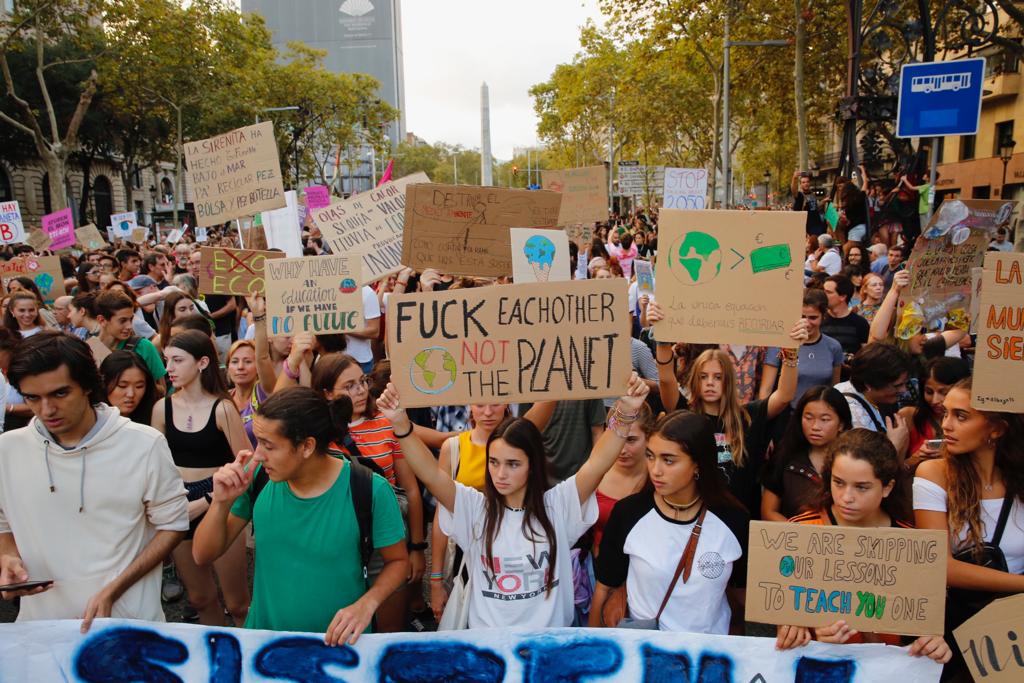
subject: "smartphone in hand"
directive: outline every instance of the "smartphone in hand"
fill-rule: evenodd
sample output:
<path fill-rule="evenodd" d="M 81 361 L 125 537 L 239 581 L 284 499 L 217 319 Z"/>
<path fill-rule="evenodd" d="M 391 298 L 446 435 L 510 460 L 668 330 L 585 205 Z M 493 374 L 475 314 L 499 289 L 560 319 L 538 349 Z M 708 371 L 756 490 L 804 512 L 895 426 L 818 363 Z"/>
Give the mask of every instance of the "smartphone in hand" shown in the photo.
<path fill-rule="evenodd" d="M 0 592 L 24 591 L 31 590 L 42 587 L 47 587 L 53 584 L 54 580 L 38 580 L 19 583 L 3 585 L 0 585 Z"/>

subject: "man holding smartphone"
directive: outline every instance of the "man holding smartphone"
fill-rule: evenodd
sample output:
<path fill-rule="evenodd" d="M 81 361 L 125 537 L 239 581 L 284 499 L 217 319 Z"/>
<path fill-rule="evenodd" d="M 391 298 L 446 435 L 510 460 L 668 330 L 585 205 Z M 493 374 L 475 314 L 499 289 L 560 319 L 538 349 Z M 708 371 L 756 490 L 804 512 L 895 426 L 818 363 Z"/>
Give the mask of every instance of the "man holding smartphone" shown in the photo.
<path fill-rule="evenodd" d="M 27 427 L 0 434 L 0 586 L 38 581 L 45 584 L 1 592 L 4 599 L 22 596 L 18 620 L 83 618 L 82 631 L 88 630 L 94 617 L 114 617 L 164 621 L 160 600 L 162 562 L 183 537 L 188 525 L 186 492 L 164 437 L 153 428 L 133 422 L 101 402 L 101 380 L 89 347 L 79 339 L 57 332 L 41 332 L 22 342 L 11 359 L 9 378 L 35 416 Z"/>

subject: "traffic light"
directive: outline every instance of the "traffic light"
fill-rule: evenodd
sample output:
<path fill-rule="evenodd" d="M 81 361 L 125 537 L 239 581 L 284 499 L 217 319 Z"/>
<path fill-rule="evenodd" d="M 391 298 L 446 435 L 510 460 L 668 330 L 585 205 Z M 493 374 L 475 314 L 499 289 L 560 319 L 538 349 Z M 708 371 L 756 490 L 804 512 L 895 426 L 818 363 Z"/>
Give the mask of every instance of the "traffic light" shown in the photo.
<path fill-rule="evenodd" d="M 512 168 L 512 175 L 514 176 L 518 176 L 519 170 L 517 165 L 513 165 Z"/>

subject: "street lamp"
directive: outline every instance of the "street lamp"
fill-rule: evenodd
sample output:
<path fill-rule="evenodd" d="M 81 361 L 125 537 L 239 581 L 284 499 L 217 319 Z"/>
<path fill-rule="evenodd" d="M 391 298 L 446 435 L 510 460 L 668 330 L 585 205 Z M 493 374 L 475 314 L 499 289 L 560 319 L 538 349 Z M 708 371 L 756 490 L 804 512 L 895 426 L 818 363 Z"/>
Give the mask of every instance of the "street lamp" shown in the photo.
<path fill-rule="evenodd" d="M 1015 141 L 1011 139 L 1004 139 L 1000 146 L 1000 158 L 1003 164 L 1002 184 L 1000 191 L 1000 197 L 1005 200 L 1005 189 L 1008 164 L 1012 160 Z"/>
<path fill-rule="evenodd" d="M 772 175 L 770 171 L 766 169 L 763 175 L 765 188 L 765 203 L 766 209 L 769 205 L 769 191 L 770 183 Z"/>
<path fill-rule="evenodd" d="M 731 8 L 727 8 L 724 27 L 723 62 L 723 83 L 724 87 L 723 100 L 723 175 L 725 186 L 723 208 L 728 209 L 731 203 L 732 182 L 730 173 L 731 159 L 730 125 L 730 49 L 735 46 L 748 47 L 787 47 L 791 44 L 789 40 L 739 41 L 730 41 L 730 24 Z"/>

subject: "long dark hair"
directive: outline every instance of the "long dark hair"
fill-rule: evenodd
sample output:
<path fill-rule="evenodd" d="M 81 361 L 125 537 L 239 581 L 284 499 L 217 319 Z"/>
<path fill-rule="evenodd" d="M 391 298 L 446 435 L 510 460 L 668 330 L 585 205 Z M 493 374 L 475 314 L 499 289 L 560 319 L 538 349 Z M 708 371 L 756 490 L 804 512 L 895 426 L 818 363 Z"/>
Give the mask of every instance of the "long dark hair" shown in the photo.
<path fill-rule="evenodd" d="M 317 453 L 322 455 L 327 453 L 332 443 L 342 443 L 348 435 L 348 425 L 352 418 L 352 403 L 347 395 L 328 402 L 322 394 L 308 387 L 296 386 L 274 393 L 260 405 L 255 414 L 263 418 L 279 422 L 281 434 L 295 446 L 309 438 L 315 439 Z"/>
<path fill-rule="evenodd" d="M 891 482 L 893 486 L 888 496 L 882 499 L 881 507 L 894 522 L 909 523 L 913 520 L 910 503 L 904 493 L 906 489 L 903 484 L 903 470 L 895 447 L 885 434 L 861 428 L 856 428 L 845 432 L 839 436 L 829 449 L 822 472 L 823 488 L 819 509 L 830 510 L 834 502 L 831 489 L 831 475 L 834 462 L 837 457 L 843 455 L 867 462 L 871 465 L 875 477 L 881 481 L 884 487 Z"/>
<path fill-rule="evenodd" d="M 744 506 L 729 492 L 724 476 L 718 466 L 715 432 L 711 422 L 706 416 L 687 410 L 678 410 L 661 417 L 655 424 L 652 436 L 657 436 L 674 443 L 693 460 L 697 467 L 696 488 L 705 505 L 712 506 L 726 506 L 746 511 Z"/>
<path fill-rule="evenodd" d="M 27 276 L 17 276 L 11 279 L 11 280 L 16 282 L 23 288 L 34 294 L 39 302 L 40 309 L 47 308 L 44 298 L 38 286 L 34 280 Z"/>
<path fill-rule="evenodd" d="M 339 376 L 350 367 L 360 365 L 357 361 L 346 353 L 334 352 L 323 355 L 318 358 L 311 375 L 311 387 L 323 395 L 333 390 Z M 368 394 L 366 406 L 362 415 L 353 417 L 360 418 L 371 417 L 376 414 L 376 406 L 375 399 L 367 387 Z"/>
<path fill-rule="evenodd" d="M 934 358 L 927 363 L 920 379 L 917 404 L 913 419 L 914 428 L 919 434 L 923 433 L 932 415 L 932 409 L 925 398 L 925 385 L 928 379 L 934 378 L 938 382 L 944 385 L 952 386 L 971 375 L 970 366 L 963 358 L 944 357 Z"/>
<path fill-rule="evenodd" d="M 130 351 L 116 350 L 109 355 L 101 362 L 100 369 L 109 403 L 109 395 L 115 388 L 123 373 L 132 368 L 140 370 L 145 378 L 145 388 L 143 397 L 136 408 L 128 417 L 134 422 L 147 425 L 151 422 L 153 406 L 157 399 L 155 382 L 147 366 L 138 354 Z"/>
<path fill-rule="evenodd" d="M 94 291 L 98 286 L 88 281 L 88 274 L 94 270 L 98 269 L 98 265 L 87 261 L 82 261 L 78 266 L 76 271 L 77 293 L 85 293 Z"/>
<path fill-rule="evenodd" d="M 984 538 L 981 511 L 982 486 L 980 477 L 974 465 L 973 452 L 954 456 L 943 449 L 947 472 L 948 510 L 948 525 L 951 533 L 957 533 L 966 526 L 967 532 L 967 547 L 974 547 L 980 559 Z M 1019 415 L 992 411 L 979 411 L 990 424 L 1003 428 L 1003 433 L 995 442 L 994 472 L 998 474 L 1006 488 L 1006 494 L 1024 502 L 1024 423 Z M 972 378 L 966 378 L 956 383 L 953 388 L 971 393 L 972 388 Z"/>
<path fill-rule="evenodd" d="M 523 451 L 527 455 L 528 469 L 523 505 L 524 511 L 522 534 L 533 543 L 547 540 L 550 550 L 546 592 L 549 597 L 556 578 L 557 538 L 545 506 L 544 496 L 548 484 L 547 457 L 541 433 L 533 423 L 526 419 L 509 417 L 502 421 L 489 437 L 486 446 L 486 456 L 489 462 L 491 446 L 495 440 L 500 439 L 510 446 Z M 488 465 L 485 469 L 485 511 L 484 540 L 487 566 L 491 567 L 493 560 L 493 542 L 501 527 L 506 505 L 503 497 L 495 488 Z M 543 536 L 538 535 L 534 525 L 535 520 L 542 530 Z"/>
<path fill-rule="evenodd" d="M 823 385 L 817 385 L 808 389 L 799 400 L 788 422 L 785 434 L 779 445 L 778 451 L 783 462 L 788 462 L 810 452 L 810 445 L 802 429 L 802 415 L 808 404 L 818 401 L 826 403 L 836 414 L 841 424 L 841 433 L 852 429 L 852 418 L 848 402 L 840 392 L 831 386 Z"/>
<path fill-rule="evenodd" d="M 187 353 L 197 360 L 205 356 L 209 359 L 207 366 L 200 371 L 200 381 L 202 389 L 207 393 L 216 397 L 227 398 L 228 394 L 226 383 L 219 367 L 219 361 L 217 351 L 209 335 L 195 330 L 188 330 L 175 335 L 164 348 L 177 348 Z"/>

